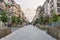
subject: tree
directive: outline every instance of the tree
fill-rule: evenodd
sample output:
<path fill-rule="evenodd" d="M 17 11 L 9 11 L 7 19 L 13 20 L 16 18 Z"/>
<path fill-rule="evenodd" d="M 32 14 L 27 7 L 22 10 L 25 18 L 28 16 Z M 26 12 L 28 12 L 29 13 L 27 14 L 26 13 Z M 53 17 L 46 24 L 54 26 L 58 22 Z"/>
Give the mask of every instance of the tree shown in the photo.
<path fill-rule="evenodd" d="M 39 21 L 39 19 L 36 19 L 35 23 L 38 23 Z"/>
<path fill-rule="evenodd" d="M 6 23 L 4 22 L 8 22 L 8 13 L 6 11 L 2 11 L 2 12 L 1 18 L 2 22 Z"/>
<path fill-rule="evenodd" d="M 42 15 L 39 19 L 36 19 L 35 23 L 42 24 L 43 20 L 43 19 Z"/>
<path fill-rule="evenodd" d="M 4 21 L 4 25 L 6 26 L 6 24 L 5 23 L 8 22 L 8 13 L 4 10 L 3 10 L 0 18 L 3 23 Z"/>
<path fill-rule="evenodd" d="M 53 17 L 52 15 L 53 22 L 57 22 L 58 21 L 58 17 L 56 13 L 54 11 Z"/>
<path fill-rule="evenodd" d="M 16 16 L 13 16 L 12 18 L 12 22 L 13 24 L 16 23 L 16 19 L 17 21 Z"/>
<path fill-rule="evenodd" d="M 14 16 L 12 18 L 12 23 L 15 24 L 19 24 L 21 21 L 22 20 L 18 17 Z"/>
<path fill-rule="evenodd" d="M 18 16 L 17 19 L 17 23 L 21 23 L 21 20 Z"/>
<path fill-rule="evenodd" d="M 58 20 L 60 23 L 60 16 L 58 16 Z"/>
<path fill-rule="evenodd" d="M 48 23 L 46 24 L 48 24 L 49 20 L 49 15 L 46 15 L 44 18 L 44 24 Z"/>
<path fill-rule="evenodd" d="M 58 26 L 58 16 L 54 10 L 52 18 L 54 28 L 56 26 Z"/>

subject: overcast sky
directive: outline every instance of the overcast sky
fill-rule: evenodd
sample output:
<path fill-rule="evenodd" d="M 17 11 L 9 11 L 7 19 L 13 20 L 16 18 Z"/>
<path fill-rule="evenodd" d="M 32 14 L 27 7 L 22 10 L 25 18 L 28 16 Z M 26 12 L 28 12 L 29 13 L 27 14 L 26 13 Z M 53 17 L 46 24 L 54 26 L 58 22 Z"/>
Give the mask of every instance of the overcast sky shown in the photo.
<path fill-rule="evenodd" d="M 35 12 L 31 12 L 35 10 L 36 10 L 37 7 L 41 5 L 44 5 L 42 4 L 46 1 L 44 0 L 15 0 L 17 4 L 18 3 L 20 5 L 27 18 L 28 18 L 31 22 L 35 14 Z M 33 14 L 30 15 L 27 11 L 26 13 L 26 9 L 30 9 L 31 11 L 29 11 Z"/>
<path fill-rule="evenodd" d="M 34 9 L 38 7 L 38 6 L 43 4 L 45 1 L 46 0 L 15 0 L 16 2 L 17 3 L 21 5 L 21 8 L 25 8 L 23 9 L 28 8 L 34 8 Z"/>

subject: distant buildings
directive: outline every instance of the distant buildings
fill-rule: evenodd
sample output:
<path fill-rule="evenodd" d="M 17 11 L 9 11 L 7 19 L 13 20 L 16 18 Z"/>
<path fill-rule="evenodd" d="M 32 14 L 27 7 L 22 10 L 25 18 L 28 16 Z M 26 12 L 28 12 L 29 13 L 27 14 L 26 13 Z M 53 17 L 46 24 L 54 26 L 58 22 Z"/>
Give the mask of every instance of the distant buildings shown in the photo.
<path fill-rule="evenodd" d="M 35 17 L 33 19 L 32 24 L 34 24 L 36 19 L 37 19 L 41 16 L 40 15 L 41 6 L 37 6 L 39 7 L 37 8 Z"/>
<path fill-rule="evenodd" d="M 22 23 L 24 27 L 26 25 L 30 22 L 29 21 L 23 12 L 23 18 L 22 16 L 23 21 Z"/>
<path fill-rule="evenodd" d="M 42 6 L 38 6 L 37 10 L 36 10 L 35 21 L 38 17 L 39 18 L 41 7 Z"/>

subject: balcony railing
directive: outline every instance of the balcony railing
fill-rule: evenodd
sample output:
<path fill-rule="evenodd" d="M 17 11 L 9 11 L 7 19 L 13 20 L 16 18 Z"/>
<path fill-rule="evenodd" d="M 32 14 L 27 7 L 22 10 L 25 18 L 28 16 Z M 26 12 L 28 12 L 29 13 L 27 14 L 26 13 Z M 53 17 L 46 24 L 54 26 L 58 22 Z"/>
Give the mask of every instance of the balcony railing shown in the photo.
<path fill-rule="evenodd" d="M 56 0 L 59 1 L 60 3 L 60 0 Z"/>
<path fill-rule="evenodd" d="M 58 3 L 60 3 L 60 0 L 57 0 Z"/>
<path fill-rule="evenodd" d="M 0 2 L 3 2 L 5 0 L 0 0 Z"/>
<path fill-rule="evenodd" d="M 60 3 L 57 3 L 57 7 L 60 7 Z"/>
<path fill-rule="evenodd" d="M 3 9 L 2 6 L 1 2 L 0 5 L 0 9 Z"/>
<path fill-rule="evenodd" d="M 10 2 L 7 3 L 10 5 L 12 5 L 12 3 Z"/>
<path fill-rule="evenodd" d="M 49 2 L 49 0 L 45 0 L 47 1 L 48 4 Z"/>

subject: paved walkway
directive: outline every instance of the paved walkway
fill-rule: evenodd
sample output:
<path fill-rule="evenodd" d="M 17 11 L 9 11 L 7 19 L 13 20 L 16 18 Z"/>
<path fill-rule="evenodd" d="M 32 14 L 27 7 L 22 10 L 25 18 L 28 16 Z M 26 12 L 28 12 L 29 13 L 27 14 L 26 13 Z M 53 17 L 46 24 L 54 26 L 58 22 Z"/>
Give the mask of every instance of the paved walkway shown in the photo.
<path fill-rule="evenodd" d="M 45 32 L 41 30 L 35 26 L 31 25 L 27 25 L 27 26 L 21 28 L 9 35 L 2 39 L 0 40 L 57 40 L 55 39 L 49 35 Z"/>

